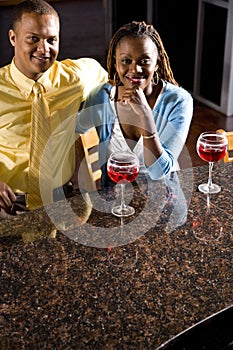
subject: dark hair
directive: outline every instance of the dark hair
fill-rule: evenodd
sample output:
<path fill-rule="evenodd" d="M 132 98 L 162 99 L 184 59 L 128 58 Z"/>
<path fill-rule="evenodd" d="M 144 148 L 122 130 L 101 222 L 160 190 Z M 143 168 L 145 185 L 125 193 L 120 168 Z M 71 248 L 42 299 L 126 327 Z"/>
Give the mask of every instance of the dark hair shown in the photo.
<path fill-rule="evenodd" d="M 132 21 L 132 22 L 124 25 L 118 29 L 111 39 L 107 57 L 107 61 L 108 77 L 110 83 L 114 85 L 114 76 L 116 72 L 115 63 L 115 58 L 116 48 L 122 38 L 127 37 L 144 38 L 149 37 L 153 41 L 157 48 L 158 52 L 158 69 L 157 71 L 160 78 L 172 83 L 175 85 L 179 85 L 174 78 L 169 59 L 159 34 L 156 30 L 152 25 L 146 24 L 143 20 L 142 22 Z"/>
<path fill-rule="evenodd" d="M 19 3 L 19 4 L 14 7 L 13 11 L 12 28 L 15 30 L 16 23 L 20 21 L 24 13 L 36 13 L 42 15 L 46 15 L 50 14 L 55 15 L 59 20 L 59 16 L 57 12 L 50 4 L 43 0 L 26 0 Z"/>

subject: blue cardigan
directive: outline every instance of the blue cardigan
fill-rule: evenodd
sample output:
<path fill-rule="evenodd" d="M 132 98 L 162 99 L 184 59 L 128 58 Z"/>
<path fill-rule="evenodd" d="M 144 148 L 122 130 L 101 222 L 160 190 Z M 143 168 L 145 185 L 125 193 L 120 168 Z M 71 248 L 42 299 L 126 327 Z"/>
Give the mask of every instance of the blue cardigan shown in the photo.
<path fill-rule="evenodd" d="M 148 174 L 152 180 L 160 179 L 171 171 L 177 169 L 177 160 L 185 144 L 193 114 L 193 98 L 186 90 L 181 87 L 176 86 L 168 82 L 164 82 L 164 88 L 153 110 L 154 119 L 160 140 L 163 148 L 163 152 L 160 156 L 152 165 L 147 168 Z M 98 133 L 100 139 L 99 152 L 100 165 L 103 173 L 103 185 L 106 185 L 107 177 L 106 166 L 108 146 L 116 116 L 110 104 L 110 92 L 112 87 L 109 83 L 104 83 L 91 91 L 84 104 L 82 110 L 77 114 L 76 132 L 80 133 L 84 133 L 89 129 L 94 126 Z"/>

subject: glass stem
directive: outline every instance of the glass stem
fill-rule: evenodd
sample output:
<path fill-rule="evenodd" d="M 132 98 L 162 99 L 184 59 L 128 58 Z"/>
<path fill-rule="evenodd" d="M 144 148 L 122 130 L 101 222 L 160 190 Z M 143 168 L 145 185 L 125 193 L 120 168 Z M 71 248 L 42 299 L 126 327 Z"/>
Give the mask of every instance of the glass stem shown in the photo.
<path fill-rule="evenodd" d="M 209 162 L 209 174 L 208 183 L 207 184 L 208 188 L 211 188 L 212 186 L 212 171 L 214 162 L 213 164 L 213 162 Z"/>
<path fill-rule="evenodd" d="M 209 214 L 210 212 L 210 195 L 211 194 L 207 193 L 207 208 L 206 213 Z"/>
<path fill-rule="evenodd" d="M 124 210 L 126 207 L 124 198 L 124 194 L 125 184 L 123 183 L 119 184 L 121 185 L 121 210 Z"/>

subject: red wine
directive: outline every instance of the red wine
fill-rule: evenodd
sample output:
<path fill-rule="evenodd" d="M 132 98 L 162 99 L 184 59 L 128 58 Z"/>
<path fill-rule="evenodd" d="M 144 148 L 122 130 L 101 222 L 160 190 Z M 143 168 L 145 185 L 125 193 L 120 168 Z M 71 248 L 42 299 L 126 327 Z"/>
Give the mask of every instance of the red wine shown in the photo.
<path fill-rule="evenodd" d="M 210 162 L 215 162 L 219 161 L 224 158 L 225 155 L 227 151 L 227 145 L 223 144 L 219 146 L 215 145 L 216 146 L 208 146 L 200 144 L 199 145 L 197 148 L 198 155 L 205 161 Z"/>
<path fill-rule="evenodd" d="M 134 165 L 135 166 L 128 165 L 124 163 L 124 166 L 114 165 L 109 165 L 108 170 L 108 174 L 111 179 L 115 182 L 117 183 L 121 181 L 122 182 L 130 182 L 134 181 L 137 177 L 139 172 L 139 167 Z"/>

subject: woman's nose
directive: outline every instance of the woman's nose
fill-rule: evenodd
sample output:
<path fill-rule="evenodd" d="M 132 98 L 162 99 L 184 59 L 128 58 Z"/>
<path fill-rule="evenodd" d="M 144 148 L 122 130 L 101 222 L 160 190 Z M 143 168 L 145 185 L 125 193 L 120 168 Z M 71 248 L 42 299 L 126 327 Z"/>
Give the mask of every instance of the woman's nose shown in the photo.
<path fill-rule="evenodd" d="M 135 72 L 140 72 L 141 70 L 140 64 L 139 66 L 136 62 L 131 62 L 129 69 L 130 67 L 130 71 Z"/>

